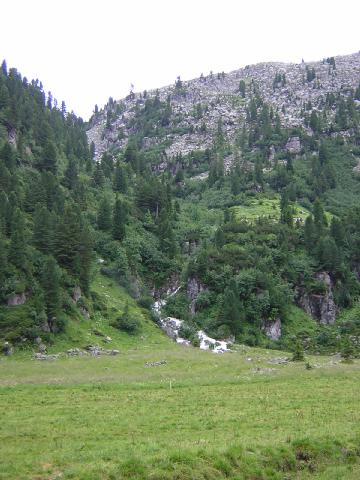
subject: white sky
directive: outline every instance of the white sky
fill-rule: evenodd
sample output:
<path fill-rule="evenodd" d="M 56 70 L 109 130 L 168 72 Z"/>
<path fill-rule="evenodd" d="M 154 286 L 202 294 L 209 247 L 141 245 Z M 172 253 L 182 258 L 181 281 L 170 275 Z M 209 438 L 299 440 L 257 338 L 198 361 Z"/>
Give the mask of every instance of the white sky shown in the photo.
<path fill-rule="evenodd" d="M 360 1 L 348 0 L 176 0 L 3 0 L 1 7 L 0 40 L 0 61 L 5 58 L 9 67 L 16 67 L 27 79 L 40 78 L 46 91 L 51 90 L 58 101 L 65 100 L 67 107 L 85 119 L 89 118 L 96 102 L 101 108 L 110 95 L 117 100 L 128 94 L 132 83 L 137 91 L 160 87 L 174 82 L 178 74 L 184 80 L 196 77 L 203 73 L 233 70 L 259 61 L 290 61 L 294 62 L 318 60 L 328 56 L 353 53 L 360 49 Z"/>

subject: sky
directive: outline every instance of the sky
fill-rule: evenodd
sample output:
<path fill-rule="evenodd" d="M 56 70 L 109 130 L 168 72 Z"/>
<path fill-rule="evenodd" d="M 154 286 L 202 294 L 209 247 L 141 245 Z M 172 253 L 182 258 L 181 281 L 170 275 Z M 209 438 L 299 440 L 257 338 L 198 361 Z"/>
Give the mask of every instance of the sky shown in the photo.
<path fill-rule="evenodd" d="M 5 58 L 9 67 L 14 67 L 29 80 L 36 78 L 42 81 L 46 92 L 50 90 L 59 103 L 64 100 L 68 109 L 87 120 L 97 103 L 101 108 L 111 96 L 117 100 L 127 95 L 133 83 L 136 92 L 172 84 L 179 75 L 184 80 L 197 77 L 202 73 L 229 71 L 251 64 L 266 61 L 296 62 L 318 60 L 330 56 L 354 53 L 360 50 L 359 20 L 360 16 L 360 1 L 349 0 L 174 0 L 8 0 L 1 4 L 0 61 Z"/>

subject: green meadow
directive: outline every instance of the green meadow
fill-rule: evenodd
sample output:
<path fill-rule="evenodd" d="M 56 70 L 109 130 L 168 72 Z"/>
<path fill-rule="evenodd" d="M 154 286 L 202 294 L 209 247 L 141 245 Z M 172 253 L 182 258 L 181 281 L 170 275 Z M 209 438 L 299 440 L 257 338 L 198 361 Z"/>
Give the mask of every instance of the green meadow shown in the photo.
<path fill-rule="evenodd" d="M 68 357 L 64 354 L 54 360 L 40 361 L 32 359 L 33 352 L 27 349 L 16 352 L 13 357 L 0 357 L 0 480 L 111 479 L 197 480 L 246 479 L 358 479 L 360 447 L 360 362 L 344 363 L 336 356 L 307 357 L 306 362 L 278 363 L 290 353 L 239 346 L 231 353 L 220 355 L 190 347 L 178 346 L 162 333 L 149 317 L 125 292 L 109 279 L 98 275 L 92 286 L 103 303 L 103 313 L 94 312 L 91 320 L 78 319 L 69 323 L 66 335 L 59 336 L 49 349 L 50 353 L 63 352 L 74 346 L 81 348 L 94 343 L 121 351 L 117 356 L 83 357 Z M 124 308 L 126 301 L 141 323 L 141 331 L 132 337 L 110 326 Z M 166 362 L 156 366 L 147 366 L 148 362 Z M 104 344 L 104 336 L 111 336 L 110 343 Z"/>
<path fill-rule="evenodd" d="M 0 417 L 0 479 L 9 479 L 213 479 L 358 478 L 360 445 L 359 425 L 360 363 L 345 364 L 334 358 L 316 357 L 307 359 L 315 367 L 308 371 L 302 363 L 272 364 L 270 359 L 283 357 L 285 353 L 240 347 L 237 352 L 221 355 L 169 344 L 155 351 L 139 348 L 121 352 L 117 357 L 99 357 L 65 358 L 41 362 L 24 358 L 2 359 L 0 363 Z M 145 363 L 164 360 L 166 364 L 150 367 Z"/>

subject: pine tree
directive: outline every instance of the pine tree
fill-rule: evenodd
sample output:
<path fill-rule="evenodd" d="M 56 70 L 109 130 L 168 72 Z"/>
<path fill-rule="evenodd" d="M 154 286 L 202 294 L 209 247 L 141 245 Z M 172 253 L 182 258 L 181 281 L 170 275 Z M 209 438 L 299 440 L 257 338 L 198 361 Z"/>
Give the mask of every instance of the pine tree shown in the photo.
<path fill-rule="evenodd" d="M 80 286 L 83 292 L 86 296 L 89 294 L 91 277 L 91 271 L 93 255 L 93 241 L 91 232 L 88 226 L 85 223 L 82 227 L 79 238 L 78 255 L 77 263 L 79 266 L 79 280 Z"/>
<path fill-rule="evenodd" d="M 97 224 L 99 229 L 103 231 L 110 231 L 112 227 L 112 208 L 109 200 L 108 197 L 104 196 L 101 201 L 99 207 L 97 218 Z"/>
<path fill-rule="evenodd" d="M 56 318 L 59 312 L 60 308 L 60 270 L 55 260 L 51 255 L 46 260 L 43 268 L 42 275 L 42 285 L 44 294 L 45 308 L 50 328 L 52 331 L 56 331 Z"/>
<path fill-rule="evenodd" d="M 15 157 L 15 152 L 14 152 L 12 147 L 11 146 L 7 141 L 0 152 L 0 158 L 4 163 L 9 172 L 14 172 L 15 166 L 16 166 Z"/>
<path fill-rule="evenodd" d="M 7 271 L 8 262 L 7 255 L 7 250 L 5 241 L 0 231 L 0 302 L 4 300 L 2 288 L 3 288 L 6 277 Z"/>
<path fill-rule="evenodd" d="M 77 274 L 79 270 L 78 259 L 78 253 L 81 231 L 81 213 L 75 205 L 71 204 L 67 204 L 62 215 L 57 223 L 54 235 L 54 247 L 55 257 L 59 264 L 61 266 L 67 269 L 70 273 Z"/>
<path fill-rule="evenodd" d="M 93 181 L 94 185 L 100 188 L 103 188 L 105 184 L 105 176 L 101 166 L 100 163 L 96 163 L 95 170 L 93 176 Z"/>
<path fill-rule="evenodd" d="M 64 178 L 63 182 L 65 186 L 71 190 L 73 190 L 76 188 L 78 181 L 78 171 L 76 162 L 74 157 L 71 156 L 68 162 L 67 168 L 66 169 L 64 173 Z"/>
<path fill-rule="evenodd" d="M 168 254 L 170 258 L 173 258 L 176 252 L 176 248 L 174 235 L 173 231 L 168 214 L 165 208 L 163 208 L 160 213 L 158 221 L 158 234 L 160 241 L 160 245 L 161 249 L 164 253 Z"/>
<path fill-rule="evenodd" d="M 115 192 L 126 193 L 127 191 L 127 178 L 125 170 L 120 164 L 119 160 L 116 164 L 116 166 L 114 176 L 113 188 Z"/>
<path fill-rule="evenodd" d="M 289 199 L 289 195 L 287 189 L 282 192 L 280 203 L 280 222 L 286 224 L 291 227 L 293 226 L 293 209 L 290 204 Z"/>
<path fill-rule="evenodd" d="M 9 261 L 14 264 L 17 268 L 26 270 L 27 256 L 27 250 L 26 235 L 25 231 L 26 229 L 24 216 L 20 209 L 16 208 L 13 214 L 12 220 L 11 233 L 10 243 L 9 250 Z"/>
<path fill-rule="evenodd" d="M 224 292 L 224 296 L 222 304 L 222 308 L 220 314 L 218 322 L 224 324 L 228 326 L 232 334 L 236 335 L 240 333 L 242 328 L 242 321 L 243 317 L 240 302 L 236 290 L 236 286 L 233 280 Z"/>
<path fill-rule="evenodd" d="M 113 215 L 113 239 L 121 241 L 125 238 L 125 231 L 126 219 L 127 215 L 126 208 L 123 202 L 118 198 L 115 203 Z"/>
<path fill-rule="evenodd" d="M 313 211 L 314 221 L 315 231 L 318 237 L 319 237 L 323 234 L 324 230 L 327 226 L 327 221 L 323 206 L 319 198 L 317 198 L 314 203 Z"/>
<path fill-rule="evenodd" d="M 53 233 L 54 225 L 52 220 L 52 216 L 46 207 L 41 205 L 37 205 L 34 214 L 33 245 L 34 243 L 35 247 L 43 253 L 48 254 L 52 252 L 53 244 Z"/>
<path fill-rule="evenodd" d="M 57 156 L 55 146 L 53 142 L 49 141 L 47 141 L 43 149 L 40 160 L 39 165 L 39 169 L 43 171 L 47 171 L 56 174 L 57 168 Z"/>
<path fill-rule="evenodd" d="M 241 94 L 242 98 L 245 98 L 246 92 L 246 85 L 244 80 L 240 80 L 239 87 L 239 93 Z"/>
<path fill-rule="evenodd" d="M 306 247 L 309 252 L 313 252 L 316 242 L 316 236 L 314 224 L 312 215 L 308 215 L 305 221 L 304 230 L 304 242 Z"/>

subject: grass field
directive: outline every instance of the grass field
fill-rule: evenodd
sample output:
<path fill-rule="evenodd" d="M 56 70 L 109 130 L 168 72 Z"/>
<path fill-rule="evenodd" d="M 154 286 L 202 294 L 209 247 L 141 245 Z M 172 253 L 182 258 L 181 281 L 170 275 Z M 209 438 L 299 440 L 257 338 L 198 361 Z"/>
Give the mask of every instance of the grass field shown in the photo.
<path fill-rule="evenodd" d="M 277 195 L 275 198 L 269 198 L 265 196 L 263 197 L 254 198 L 249 201 L 249 205 L 243 205 L 232 207 L 231 209 L 237 220 L 244 219 L 250 221 L 254 221 L 260 217 L 264 217 L 276 220 L 278 220 L 280 216 L 280 199 Z M 301 218 L 303 222 L 310 213 L 305 208 L 300 205 L 295 203 L 293 206 L 294 210 L 294 218 Z"/>
<path fill-rule="evenodd" d="M 66 358 L 41 362 L 31 359 L 31 351 L 25 350 L 10 358 L 0 357 L 0 480 L 105 479 L 161 480 L 282 479 L 359 479 L 360 434 L 359 429 L 360 362 L 345 364 L 335 357 L 311 357 L 307 359 L 314 368 L 307 370 L 304 363 L 291 362 L 284 364 L 272 363 L 272 359 L 287 356 L 284 352 L 239 346 L 235 352 L 222 355 L 179 346 L 166 337 L 121 289 L 108 279 L 98 276 L 93 287 L 106 302 L 108 311 L 104 317 L 96 313 L 92 321 L 80 320 L 70 325 L 68 336 L 62 338 L 49 350 L 56 352 L 70 348 L 72 340 L 79 347 L 102 340 L 92 332 L 94 327 L 113 338 L 109 347 L 121 349 L 118 356 Z M 110 324 L 123 308 L 128 299 L 134 314 L 141 316 L 142 330 L 138 336 L 131 337 L 112 328 Z M 146 362 L 167 361 L 160 366 L 148 367 Z"/>
<path fill-rule="evenodd" d="M 0 466 L 0 479 L 46 479 L 65 478 L 84 479 L 147 478 L 164 479 L 277 478 L 358 478 L 359 432 L 360 365 L 335 363 L 332 358 L 318 357 L 309 360 L 318 367 L 307 371 L 302 363 L 275 365 L 268 363 L 271 358 L 285 355 L 273 351 L 257 350 L 244 347 L 237 352 L 221 356 L 191 348 L 182 348 L 171 344 L 156 351 L 129 350 L 116 357 L 58 359 L 51 362 L 37 362 L 24 359 L 2 359 L 0 363 Z M 166 360 L 166 364 L 156 367 L 145 367 L 147 361 Z"/>

